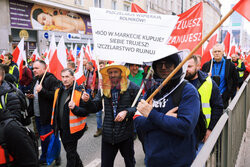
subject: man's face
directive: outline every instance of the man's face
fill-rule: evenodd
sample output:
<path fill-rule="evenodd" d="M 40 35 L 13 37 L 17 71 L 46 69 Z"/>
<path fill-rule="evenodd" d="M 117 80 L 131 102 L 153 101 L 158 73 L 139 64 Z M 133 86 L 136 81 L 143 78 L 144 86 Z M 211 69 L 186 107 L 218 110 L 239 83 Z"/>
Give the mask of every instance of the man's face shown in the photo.
<path fill-rule="evenodd" d="M 235 62 L 236 60 L 237 62 L 237 57 L 234 53 L 231 57 L 233 59 L 231 60 Z"/>
<path fill-rule="evenodd" d="M 86 65 L 86 69 L 89 70 L 93 69 L 92 68 L 92 66 L 91 65 L 87 63 Z"/>
<path fill-rule="evenodd" d="M 194 77 L 196 76 L 197 72 L 199 69 L 199 68 L 195 62 L 194 59 L 191 59 L 187 61 L 188 63 L 188 65 L 186 73 L 185 79 L 190 80 L 196 79 Z"/>
<path fill-rule="evenodd" d="M 11 61 L 8 56 L 4 56 L 4 64 L 9 65 Z"/>
<path fill-rule="evenodd" d="M 33 64 L 33 68 L 34 76 L 38 77 L 42 77 L 42 76 L 44 73 L 46 69 L 46 67 L 42 64 L 40 62 L 36 62 Z"/>
<path fill-rule="evenodd" d="M 214 59 L 216 62 L 220 62 L 222 60 L 223 54 L 224 50 L 223 52 L 223 47 L 219 45 L 215 45 L 213 48 L 212 52 L 214 57 Z"/>
<path fill-rule="evenodd" d="M 137 74 L 139 70 L 139 66 L 135 64 L 131 64 L 130 66 L 129 64 L 129 69 L 131 74 L 134 75 L 136 75 Z"/>
<path fill-rule="evenodd" d="M 107 71 L 109 76 L 109 78 L 111 81 L 112 85 L 116 85 L 120 82 L 121 76 L 121 70 L 117 68 L 112 68 Z"/>
<path fill-rule="evenodd" d="M 105 65 L 104 63 L 100 63 L 99 66 L 101 70 L 103 67 L 104 69 Z"/>
<path fill-rule="evenodd" d="M 62 72 L 61 75 L 62 82 L 66 89 L 67 89 L 73 85 L 74 81 L 74 76 L 71 75 L 69 71 L 64 71 L 66 72 Z"/>
<path fill-rule="evenodd" d="M 83 58 L 83 65 L 86 66 L 88 61 L 87 58 Z"/>
<path fill-rule="evenodd" d="M 160 60 L 162 61 L 157 62 L 156 67 L 156 72 L 161 79 L 163 79 L 167 78 L 170 73 L 175 69 L 175 67 L 173 63 L 170 63 L 164 60 Z"/>

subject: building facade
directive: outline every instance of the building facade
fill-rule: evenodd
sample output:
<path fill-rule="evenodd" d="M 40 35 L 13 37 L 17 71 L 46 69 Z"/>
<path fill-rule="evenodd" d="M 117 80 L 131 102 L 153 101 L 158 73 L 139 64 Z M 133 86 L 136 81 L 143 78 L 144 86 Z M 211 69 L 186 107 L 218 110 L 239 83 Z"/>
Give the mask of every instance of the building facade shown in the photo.
<path fill-rule="evenodd" d="M 0 54 L 3 50 L 12 51 L 16 46 L 23 36 L 25 40 L 25 50 L 27 51 L 26 55 L 30 55 L 36 47 L 39 49 L 39 53 L 43 53 L 49 46 L 51 36 L 54 32 L 57 43 L 63 35 L 67 47 L 77 44 L 79 51 L 82 44 L 86 44 L 90 40 L 93 44 L 92 34 L 92 30 L 89 12 L 89 7 L 98 7 L 116 10 L 131 11 L 131 2 L 135 3 L 141 7 L 144 10 L 151 13 L 177 15 L 184 12 L 201 1 L 202 0 L 122 0 L 38 0 L 0 0 L 0 6 L 1 20 L 3 24 L 0 25 L 0 33 L 2 34 L 0 37 Z M 221 18 L 220 9 L 221 5 L 219 0 L 203 0 L 204 4 L 203 21 L 203 32 L 203 36 L 207 34 Z M 51 25 L 47 27 L 45 21 L 51 21 Z"/>

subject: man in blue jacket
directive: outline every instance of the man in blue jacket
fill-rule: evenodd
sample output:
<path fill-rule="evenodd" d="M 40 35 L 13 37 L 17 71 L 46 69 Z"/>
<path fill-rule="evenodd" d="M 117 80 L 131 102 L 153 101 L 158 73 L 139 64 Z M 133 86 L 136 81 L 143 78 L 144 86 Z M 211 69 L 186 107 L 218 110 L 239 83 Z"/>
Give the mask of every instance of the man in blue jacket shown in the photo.
<path fill-rule="evenodd" d="M 190 83 L 186 83 L 182 89 L 180 102 L 177 107 L 174 102 L 176 96 L 173 96 L 174 91 L 180 88 L 180 86 L 184 83 L 182 78 L 184 77 L 185 73 L 183 69 L 180 69 L 174 76 L 161 90 L 153 99 L 149 104 L 145 100 L 141 100 L 137 107 L 137 111 L 134 117 L 134 121 L 137 129 L 143 131 L 145 135 L 144 138 L 144 142 L 146 158 L 146 166 L 151 167 L 167 166 L 169 167 L 190 166 L 195 157 L 195 148 L 197 140 L 195 133 L 195 128 L 199 117 L 200 109 L 200 102 L 198 92 Z M 181 61 L 181 56 L 182 52 L 178 52 L 176 48 L 176 52 L 169 54 L 167 49 L 165 53 L 167 57 L 161 59 L 153 62 L 154 78 L 159 81 L 163 81 L 178 65 Z M 149 95 L 159 86 L 157 85 L 146 92 L 145 98 L 149 98 Z"/>

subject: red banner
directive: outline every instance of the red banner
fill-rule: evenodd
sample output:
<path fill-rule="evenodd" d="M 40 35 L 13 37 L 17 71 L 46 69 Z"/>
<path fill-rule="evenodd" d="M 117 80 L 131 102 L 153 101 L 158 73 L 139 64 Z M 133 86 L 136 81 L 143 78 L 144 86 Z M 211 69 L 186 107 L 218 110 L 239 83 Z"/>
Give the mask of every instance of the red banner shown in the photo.
<path fill-rule="evenodd" d="M 180 50 L 184 49 L 188 49 L 191 51 L 202 39 L 202 35 L 203 19 L 202 21 L 203 15 L 203 3 L 201 2 L 196 5 L 185 12 L 177 16 L 179 16 L 180 17 L 177 23 L 175 28 L 172 33 L 171 37 L 169 39 L 168 44 L 176 47 Z M 202 47 L 200 47 L 196 52 L 195 54 L 202 55 Z"/>

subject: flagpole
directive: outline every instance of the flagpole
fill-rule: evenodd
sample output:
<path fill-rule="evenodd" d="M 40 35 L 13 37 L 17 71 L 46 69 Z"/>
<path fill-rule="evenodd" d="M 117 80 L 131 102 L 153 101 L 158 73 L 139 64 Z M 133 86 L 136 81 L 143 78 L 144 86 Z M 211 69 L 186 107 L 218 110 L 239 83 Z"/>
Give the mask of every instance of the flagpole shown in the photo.
<path fill-rule="evenodd" d="M 197 46 L 192 50 L 189 54 L 170 74 L 156 90 L 150 95 L 146 101 L 148 102 L 152 100 L 153 98 L 168 82 L 181 68 L 191 57 L 202 45 L 217 29 L 221 26 L 224 22 L 234 11 L 235 10 L 231 9 L 226 16 L 224 16 L 220 22 L 211 30 Z"/>
<path fill-rule="evenodd" d="M 76 84 L 76 80 L 74 78 L 74 82 L 73 89 L 71 97 L 71 101 L 73 101 L 74 93 Z"/>
<path fill-rule="evenodd" d="M 131 107 L 134 107 L 140 96 L 145 86 L 145 85 L 144 81 L 140 88 L 139 92 L 137 94 L 136 98 L 135 98 Z M 145 79 L 147 81 L 149 77 L 153 72 L 152 67 L 150 67 L 149 71 Z"/>

